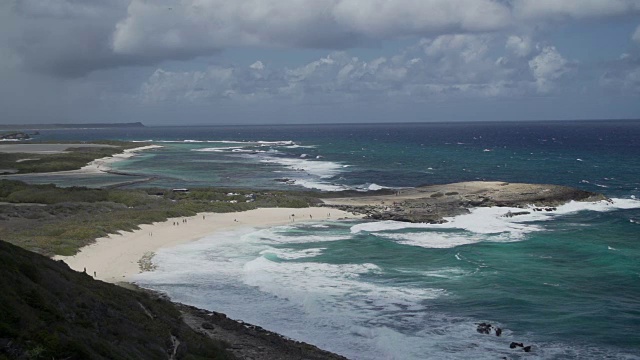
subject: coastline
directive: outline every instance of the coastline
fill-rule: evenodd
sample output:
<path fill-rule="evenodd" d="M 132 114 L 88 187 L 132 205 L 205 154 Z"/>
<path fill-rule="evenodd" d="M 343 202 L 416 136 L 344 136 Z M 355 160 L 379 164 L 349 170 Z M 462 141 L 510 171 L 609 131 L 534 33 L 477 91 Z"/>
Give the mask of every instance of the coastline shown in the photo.
<path fill-rule="evenodd" d="M 61 171 L 45 172 L 37 172 L 25 174 L 3 174 L 3 178 L 11 179 L 13 177 L 21 177 L 28 176 L 33 177 L 59 175 L 97 175 L 107 173 L 112 173 L 110 165 L 116 162 L 121 161 L 136 156 L 138 152 L 164 147 L 160 145 L 147 145 L 129 149 L 125 149 L 120 153 L 105 157 L 96 159 L 90 162 L 78 169 Z M 10 153 L 17 152 L 36 155 L 41 154 L 57 154 L 62 153 L 71 147 L 111 147 L 110 145 L 90 144 L 0 144 L 0 153 Z"/>
<path fill-rule="evenodd" d="M 71 268 L 79 272 L 86 271 L 91 275 L 96 274 L 95 278 L 104 281 L 112 283 L 130 282 L 132 276 L 142 272 L 140 262 L 148 262 L 154 253 L 162 248 L 171 247 L 195 241 L 212 234 L 223 231 L 237 230 L 244 228 L 263 228 L 301 222 L 343 219 L 360 219 L 363 215 L 357 215 L 344 211 L 322 207 L 311 207 L 309 208 L 261 208 L 243 212 L 221 213 L 201 213 L 190 217 L 170 218 L 165 221 L 151 224 L 142 224 L 139 229 L 132 232 L 123 232 L 96 239 L 95 243 L 84 247 L 74 256 L 55 256 L 53 260 L 62 260 Z"/>
<path fill-rule="evenodd" d="M 109 172 L 111 169 L 110 165 L 116 162 L 124 160 L 135 156 L 137 152 L 154 149 L 162 148 L 164 146 L 156 145 L 148 145 L 130 149 L 126 149 L 121 153 L 116 154 L 107 157 L 96 159 L 92 161 L 80 169 L 78 170 L 71 170 L 82 174 L 90 173 L 94 174 L 96 173 Z"/>

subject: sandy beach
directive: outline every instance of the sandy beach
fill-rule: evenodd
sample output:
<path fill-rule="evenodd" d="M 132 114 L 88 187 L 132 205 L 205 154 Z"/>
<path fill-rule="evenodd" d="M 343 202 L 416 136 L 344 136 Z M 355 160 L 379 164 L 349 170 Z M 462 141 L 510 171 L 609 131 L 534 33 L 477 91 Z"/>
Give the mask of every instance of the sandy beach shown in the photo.
<path fill-rule="evenodd" d="M 116 154 L 112 156 L 102 158 L 94 160 L 80 169 L 74 171 L 81 173 L 96 173 L 105 172 L 110 170 L 110 165 L 116 162 L 130 158 L 137 155 L 138 152 L 142 151 L 156 149 L 163 147 L 159 145 L 148 145 L 125 150 L 121 153 Z"/>
<path fill-rule="evenodd" d="M 139 230 L 110 235 L 106 237 L 97 239 L 95 243 L 85 247 L 77 254 L 69 257 L 57 256 L 53 259 L 65 261 L 75 271 L 87 271 L 91 276 L 95 273 L 97 279 L 113 283 L 129 281 L 132 276 L 141 272 L 139 260 L 162 248 L 175 246 L 197 240 L 219 231 L 226 231 L 244 228 L 262 228 L 287 224 L 292 222 L 332 220 L 347 218 L 351 219 L 363 217 L 335 209 L 316 207 L 309 208 L 262 208 L 244 212 L 222 213 L 201 213 L 192 217 L 171 218 L 166 221 L 152 224 L 141 225 Z"/>

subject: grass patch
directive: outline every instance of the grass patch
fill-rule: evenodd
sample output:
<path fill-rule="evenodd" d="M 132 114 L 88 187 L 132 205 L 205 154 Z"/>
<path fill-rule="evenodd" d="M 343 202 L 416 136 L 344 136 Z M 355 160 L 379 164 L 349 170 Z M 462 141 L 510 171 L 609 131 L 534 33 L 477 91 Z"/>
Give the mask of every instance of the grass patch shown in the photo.
<path fill-rule="evenodd" d="M 0 153 L 0 169 L 16 169 L 18 174 L 33 173 L 41 173 L 62 171 L 75 170 L 79 169 L 96 159 L 112 156 L 122 152 L 127 149 L 138 147 L 141 145 L 135 143 L 115 141 L 96 141 L 92 144 L 100 144 L 107 145 L 107 147 L 79 147 L 69 148 L 66 153 L 50 154 L 6 153 Z M 19 159 L 35 159 L 29 161 L 17 162 Z"/>

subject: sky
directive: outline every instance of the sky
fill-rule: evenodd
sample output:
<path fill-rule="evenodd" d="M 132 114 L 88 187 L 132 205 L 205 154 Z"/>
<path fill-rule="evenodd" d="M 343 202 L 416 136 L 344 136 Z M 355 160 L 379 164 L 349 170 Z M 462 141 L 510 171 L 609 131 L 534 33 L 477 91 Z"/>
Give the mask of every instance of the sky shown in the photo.
<path fill-rule="evenodd" d="M 0 124 L 131 122 L 141 121 L 146 125 L 178 125 L 492 121 L 640 118 L 640 0 L 108 0 L 0 0 Z"/>

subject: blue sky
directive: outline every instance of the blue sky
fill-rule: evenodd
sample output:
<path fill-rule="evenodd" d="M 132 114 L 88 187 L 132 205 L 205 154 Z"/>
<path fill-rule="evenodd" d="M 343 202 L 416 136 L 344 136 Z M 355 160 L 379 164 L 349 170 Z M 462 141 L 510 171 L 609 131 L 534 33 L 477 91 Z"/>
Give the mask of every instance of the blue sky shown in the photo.
<path fill-rule="evenodd" d="M 640 118 L 640 0 L 165 0 L 9 0 L 0 5 L 0 123 L 95 122 L 120 122 L 141 121 L 148 125 L 450 121 L 537 120 Z"/>

